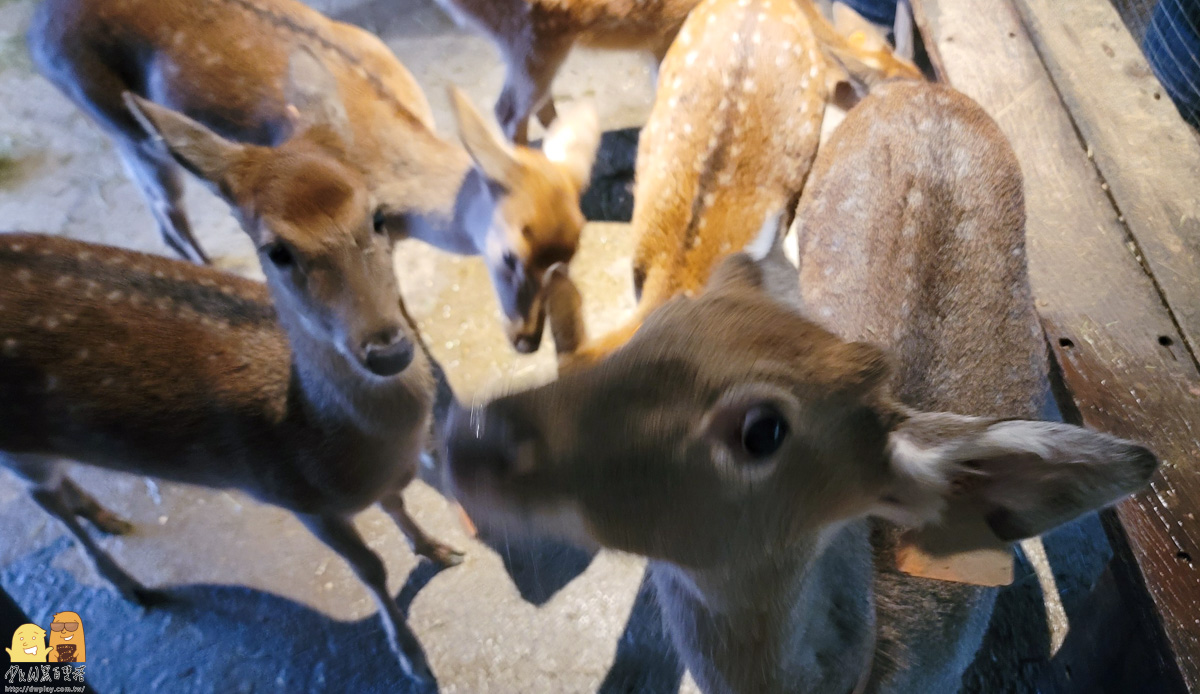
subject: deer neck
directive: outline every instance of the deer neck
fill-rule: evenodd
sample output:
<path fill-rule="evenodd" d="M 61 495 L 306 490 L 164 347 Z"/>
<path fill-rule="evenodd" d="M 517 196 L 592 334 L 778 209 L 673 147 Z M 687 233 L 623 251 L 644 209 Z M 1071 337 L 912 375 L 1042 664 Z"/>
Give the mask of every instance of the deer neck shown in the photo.
<path fill-rule="evenodd" d="M 287 315 L 281 310 L 281 322 L 288 336 L 292 354 L 290 397 L 297 398 L 309 417 L 326 430 L 341 432 L 351 430 L 385 442 L 418 429 L 431 412 L 433 384 L 429 366 L 420 350 L 416 350 L 412 364 L 400 375 L 384 378 L 371 375 L 327 341 L 313 336 L 300 317 Z"/>
<path fill-rule="evenodd" d="M 749 563 L 740 561 L 708 569 L 693 569 L 655 560 L 649 565 L 671 636 L 702 691 L 735 694 L 754 692 L 814 692 L 849 693 L 861 687 L 873 654 L 875 613 L 872 592 L 873 573 L 867 523 L 858 520 L 827 531 L 823 537 Z"/>
<path fill-rule="evenodd" d="M 469 156 L 463 148 L 431 135 L 428 141 L 422 144 L 423 153 L 420 157 L 420 166 L 396 176 L 404 182 L 392 182 L 383 187 L 385 193 L 381 198 L 413 201 L 404 219 L 409 236 L 451 253 L 473 255 L 481 253 L 493 209 L 492 195 L 483 176 L 475 169 Z"/>

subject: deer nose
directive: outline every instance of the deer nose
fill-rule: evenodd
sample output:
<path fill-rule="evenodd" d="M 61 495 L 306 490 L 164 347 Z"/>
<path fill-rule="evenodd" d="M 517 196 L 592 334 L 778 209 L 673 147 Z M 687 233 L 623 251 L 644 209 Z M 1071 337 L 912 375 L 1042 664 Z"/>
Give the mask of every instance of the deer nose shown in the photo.
<path fill-rule="evenodd" d="M 365 342 L 363 346 L 366 367 L 373 373 L 379 376 L 386 377 L 397 375 L 406 369 L 412 362 L 414 355 L 413 343 L 400 333 L 399 329 L 393 329 L 376 334 Z"/>
<path fill-rule="evenodd" d="M 451 409 L 447 424 L 447 451 L 450 470 L 456 485 L 463 487 L 475 487 L 489 479 L 505 479 L 515 471 L 519 442 L 509 421 L 495 412 L 493 407 L 479 407 L 468 409 L 455 404 Z"/>

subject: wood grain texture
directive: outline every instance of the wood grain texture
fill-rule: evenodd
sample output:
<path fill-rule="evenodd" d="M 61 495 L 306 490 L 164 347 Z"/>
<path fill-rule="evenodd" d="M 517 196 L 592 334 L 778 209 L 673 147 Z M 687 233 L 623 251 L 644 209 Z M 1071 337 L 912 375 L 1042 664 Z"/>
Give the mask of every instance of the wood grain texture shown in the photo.
<path fill-rule="evenodd" d="M 1038 308 L 1080 417 L 1086 425 L 1145 442 L 1165 461 L 1150 490 L 1120 505 L 1117 512 L 1128 538 L 1128 550 L 1157 610 L 1177 668 L 1190 691 L 1200 691 L 1200 486 L 1200 373 L 1184 348 L 1168 307 L 1130 248 L 1132 244 L 1076 132 L 1072 121 L 1012 4 L 990 0 L 918 0 L 920 27 L 950 82 L 976 100 L 995 118 L 1012 143 L 1024 170 L 1030 274 Z M 1139 619 L 1155 619 L 1149 609 Z"/>
<path fill-rule="evenodd" d="M 1200 353 L 1200 142 L 1175 108 L 1112 5 L 1106 0 L 1016 0 L 1015 4 L 1080 133 L 1088 146 L 1117 206 L 1187 339 L 1193 357 Z"/>

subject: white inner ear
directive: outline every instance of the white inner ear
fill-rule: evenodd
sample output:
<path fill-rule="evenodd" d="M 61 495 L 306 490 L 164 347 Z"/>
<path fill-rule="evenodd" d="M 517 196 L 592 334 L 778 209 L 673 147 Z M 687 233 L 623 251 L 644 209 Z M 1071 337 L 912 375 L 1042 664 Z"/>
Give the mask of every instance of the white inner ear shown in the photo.
<path fill-rule="evenodd" d="M 935 522 L 940 518 L 946 505 L 944 494 L 949 490 L 949 477 L 946 473 L 947 452 L 945 447 L 922 447 L 902 434 L 892 433 L 889 438 L 887 454 L 894 472 L 895 482 L 876 508 L 872 509 L 872 514 L 906 527 L 917 527 Z"/>

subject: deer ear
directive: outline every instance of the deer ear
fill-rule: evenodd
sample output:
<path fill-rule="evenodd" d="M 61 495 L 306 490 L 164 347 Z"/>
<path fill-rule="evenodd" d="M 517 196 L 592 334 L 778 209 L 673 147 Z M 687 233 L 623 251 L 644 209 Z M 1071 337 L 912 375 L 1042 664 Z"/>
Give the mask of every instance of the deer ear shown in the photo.
<path fill-rule="evenodd" d="M 1006 543 L 1040 534 L 1086 512 L 1108 505 L 1146 486 L 1159 461 L 1147 448 L 1109 435 L 1061 423 L 1015 420 L 1000 421 L 942 413 L 915 413 L 889 434 L 888 461 L 889 482 L 874 513 L 907 526 L 961 524 L 964 533 L 986 526 L 991 538 L 964 538 L 956 552 L 984 547 L 987 541 Z M 944 527 L 941 534 L 953 533 L 954 527 Z"/>
<path fill-rule="evenodd" d="M 494 124 L 484 118 L 461 90 L 452 86 L 449 91 L 452 108 L 457 124 L 460 138 L 479 171 L 491 182 L 505 189 L 510 188 L 519 173 L 520 167 L 512 147 Z"/>
<path fill-rule="evenodd" d="M 732 289 L 748 289 L 765 291 L 773 298 L 795 308 L 800 307 L 799 278 L 797 270 L 787 258 L 783 245 L 792 216 L 790 204 L 787 209 L 768 214 L 755 237 L 740 253 L 727 257 L 713 271 L 706 285 L 706 291 L 726 291 Z"/>
<path fill-rule="evenodd" d="M 219 187 L 226 182 L 226 175 L 231 163 L 240 157 L 245 149 L 244 145 L 226 140 L 203 125 L 182 114 L 154 103 L 129 92 L 124 92 L 123 97 L 127 107 L 141 126 L 148 134 L 161 140 L 177 161 L 190 172 L 213 185 Z"/>
<path fill-rule="evenodd" d="M 847 41 L 853 48 L 871 52 L 886 50 L 891 50 L 888 42 L 875 25 L 871 23 L 850 7 L 840 2 L 834 2 L 832 10 L 834 27 Z"/>
<path fill-rule="evenodd" d="M 288 71 L 285 89 L 285 96 L 297 131 L 317 125 L 329 127 L 347 144 L 352 143 L 353 133 L 341 95 L 337 80 L 322 61 L 307 47 L 301 46 L 294 49 L 289 56 Z"/>
<path fill-rule="evenodd" d="M 582 192 L 588 185 L 600 138 L 600 127 L 595 109 L 589 104 L 577 104 L 567 112 L 559 116 L 550 127 L 544 139 L 542 150 L 547 159 L 563 168 L 571 178 L 577 190 Z"/>

